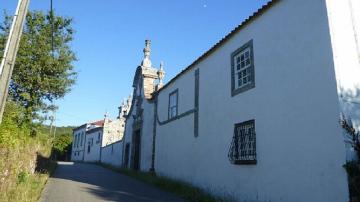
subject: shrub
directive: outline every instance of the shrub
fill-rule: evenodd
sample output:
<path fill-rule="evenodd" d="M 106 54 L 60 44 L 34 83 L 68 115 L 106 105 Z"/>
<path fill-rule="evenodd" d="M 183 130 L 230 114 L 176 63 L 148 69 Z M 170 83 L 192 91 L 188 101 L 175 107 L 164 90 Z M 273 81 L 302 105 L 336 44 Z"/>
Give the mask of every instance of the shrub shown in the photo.
<path fill-rule="evenodd" d="M 347 172 L 348 176 L 349 187 L 350 197 L 351 198 L 350 201 L 353 202 L 360 202 L 360 169 L 359 164 L 358 164 L 355 162 L 349 162 L 344 166 Z"/>

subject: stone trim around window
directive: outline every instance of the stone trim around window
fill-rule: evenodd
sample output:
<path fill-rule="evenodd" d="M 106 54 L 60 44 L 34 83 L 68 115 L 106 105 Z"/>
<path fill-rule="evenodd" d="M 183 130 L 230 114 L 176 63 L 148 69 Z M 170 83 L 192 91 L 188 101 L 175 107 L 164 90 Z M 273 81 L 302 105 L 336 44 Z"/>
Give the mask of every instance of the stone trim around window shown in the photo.
<path fill-rule="evenodd" d="M 232 97 L 246 91 L 251 89 L 255 87 L 255 77 L 254 60 L 253 45 L 253 41 L 252 39 L 246 43 L 242 46 L 236 50 L 231 54 L 231 95 Z M 250 65 L 251 80 L 252 82 L 242 87 L 236 89 L 235 86 L 236 79 L 235 76 L 235 70 L 234 57 L 249 47 L 250 49 L 250 53 L 251 67 Z"/>
<path fill-rule="evenodd" d="M 178 102 L 179 98 L 178 89 L 175 89 L 175 90 L 170 93 L 169 93 L 168 108 L 168 120 L 172 119 L 178 116 L 178 110 L 179 104 Z M 176 94 L 176 115 L 172 117 L 170 115 L 170 103 L 171 105 L 170 100 L 171 96 L 173 95 Z"/>

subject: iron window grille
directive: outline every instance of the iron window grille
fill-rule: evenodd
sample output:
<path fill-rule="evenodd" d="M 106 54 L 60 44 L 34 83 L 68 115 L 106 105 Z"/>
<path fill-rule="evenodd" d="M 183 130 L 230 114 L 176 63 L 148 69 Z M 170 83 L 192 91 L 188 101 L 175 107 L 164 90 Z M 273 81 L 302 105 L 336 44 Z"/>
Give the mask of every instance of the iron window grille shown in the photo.
<path fill-rule="evenodd" d="M 237 94 L 248 90 L 255 87 L 254 57 L 253 50 L 253 41 L 251 40 L 238 49 L 232 53 L 231 58 L 231 63 L 232 90 L 232 96 L 236 95 Z"/>
<path fill-rule="evenodd" d="M 228 155 L 228 157 L 231 163 L 236 164 L 256 164 L 257 162 L 256 149 L 256 141 L 255 124 L 255 120 L 251 120 L 244 122 L 236 124 L 235 125 L 234 130 L 234 134 Z"/>

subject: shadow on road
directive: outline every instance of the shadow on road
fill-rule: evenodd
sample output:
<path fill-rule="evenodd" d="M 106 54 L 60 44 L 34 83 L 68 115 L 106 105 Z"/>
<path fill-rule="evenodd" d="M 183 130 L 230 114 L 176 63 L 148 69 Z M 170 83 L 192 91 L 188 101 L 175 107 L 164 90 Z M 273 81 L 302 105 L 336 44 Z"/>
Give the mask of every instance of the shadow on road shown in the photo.
<path fill-rule="evenodd" d="M 117 173 L 94 164 L 77 163 L 67 162 L 59 162 L 56 170 L 51 178 L 54 183 L 49 183 L 47 188 L 45 191 L 49 202 L 50 201 L 56 201 L 56 198 L 60 198 L 57 201 L 67 200 L 66 195 L 72 195 L 67 199 L 71 201 L 91 200 L 96 201 L 100 200 L 113 201 L 124 201 L 129 202 L 136 201 L 162 201 L 181 202 L 185 201 L 172 194 L 146 184 L 124 175 Z M 75 191 L 77 196 L 73 197 Z"/>

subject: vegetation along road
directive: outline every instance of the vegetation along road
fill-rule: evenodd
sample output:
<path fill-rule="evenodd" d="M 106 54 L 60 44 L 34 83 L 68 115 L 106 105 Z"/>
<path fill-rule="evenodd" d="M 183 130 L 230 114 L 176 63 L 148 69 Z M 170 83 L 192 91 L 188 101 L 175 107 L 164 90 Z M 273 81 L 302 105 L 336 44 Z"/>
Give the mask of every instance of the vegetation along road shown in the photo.
<path fill-rule="evenodd" d="M 52 202 L 57 201 L 115 201 L 138 202 L 169 202 L 184 202 L 186 201 L 170 193 L 158 189 L 131 178 L 94 164 L 89 164 L 66 162 L 59 162 L 56 170 L 53 175 L 48 181 L 42 194 L 40 201 Z"/>

